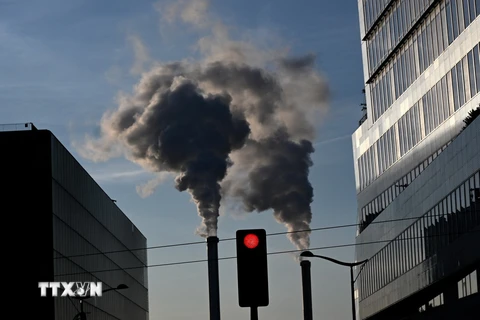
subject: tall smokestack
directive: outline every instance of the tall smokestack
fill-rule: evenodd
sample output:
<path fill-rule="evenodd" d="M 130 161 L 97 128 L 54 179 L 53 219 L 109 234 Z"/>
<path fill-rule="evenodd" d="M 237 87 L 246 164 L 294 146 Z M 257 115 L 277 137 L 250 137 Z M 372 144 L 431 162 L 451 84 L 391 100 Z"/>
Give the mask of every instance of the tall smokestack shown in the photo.
<path fill-rule="evenodd" d="M 305 260 L 300 262 L 301 269 L 302 273 L 302 278 L 303 300 L 303 306 L 304 320 L 313 320 L 312 294 L 311 283 L 311 261 Z"/>
<path fill-rule="evenodd" d="M 209 298 L 210 320 L 220 320 L 220 303 L 219 280 L 218 257 L 218 245 L 219 239 L 215 236 L 211 236 L 207 238 L 208 272 L 209 290 Z"/>

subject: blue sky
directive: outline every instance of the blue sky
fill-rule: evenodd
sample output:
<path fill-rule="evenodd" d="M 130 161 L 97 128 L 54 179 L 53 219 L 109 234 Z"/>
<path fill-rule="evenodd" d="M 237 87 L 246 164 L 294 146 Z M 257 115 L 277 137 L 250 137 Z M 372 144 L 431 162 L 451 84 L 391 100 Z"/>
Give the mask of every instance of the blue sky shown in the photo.
<path fill-rule="evenodd" d="M 123 159 L 116 159 L 103 163 L 95 163 L 82 158 L 72 144 L 87 134 L 98 134 L 98 124 L 104 112 L 116 106 L 115 99 L 119 91 L 130 92 L 140 76 L 131 69 L 143 59 L 163 62 L 198 57 L 192 48 L 199 35 L 193 30 L 164 25 L 153 1 L 33 0 L 0 0 L 0 123 L 32 122 L 39 128 L 51 130 L 72 153 L 146 236 L 150 246 L 201 240 L 193 233 L 200 221 L 189 195 L 176 190 L 170 180 L 162 184 L 151 197 L 143 199 L 136 193 L 136 186 L 152 178 L 138 166 Z M 314 191 L 312 227 L 356 223 L 356 203 L 350 134 L 358 127 L 363 83 L 357 7 L 356 1 L 295 1 L 291 0 L 263 1 L 212 0 L 210 11 L 245 34 L 268 37 L 274 34 L 287 44 L 293 54 L 316 53 L 318 70 L 327 78 L 332 93 L 328 114 L 319 127 L 310 178 Z M 150 320 L 208 318 L 208 303 L 206 263 L 149 269 L 150 305 Z M 300 266 L 288 255 L 269 256 L 270 307 L 259 309 L 261 319 L 297 319 L 302 315 Z M 346 319 L 350 317 L 349 271 L 319 259 L 312 265 L 314 314 L 330 319 Z M 218 238 L 232 238 L 238 228 L 265 228 L 268 233 L 286 231 L 273 218 L 271 212 L 240 216 L 228 214 L 220 218 Z M 237 302 L 235 260 L 220 262 L 222 317 L 234 320 L 248 318 L 248 310 L 239 308 Z M 149 264 L 155 264 L 205 258 L 205 245 L 149 251 Z M 317 247 L 354 242 L 355 228 L 346 228 L 330 232 L 320 231 L 311 234 L 311 247 Z M 269 251 L 292 250 L 293 246 L 283 235 L 268 238 Z M 317 253 L 345 260 L 354 260 L 353 248 L 317 251 Z M 223 242 L 220 247 L 220 256 L 230 256 L 235 254 L 234 242 Z M 147 51 L 135 50 L 132 39 L 139 39 Z"/>

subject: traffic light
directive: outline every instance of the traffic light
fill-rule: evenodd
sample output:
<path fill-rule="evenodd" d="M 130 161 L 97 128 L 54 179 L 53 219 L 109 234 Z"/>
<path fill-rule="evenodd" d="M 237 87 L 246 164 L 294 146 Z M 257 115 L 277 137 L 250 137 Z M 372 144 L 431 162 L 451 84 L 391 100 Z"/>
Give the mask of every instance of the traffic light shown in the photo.
<path fill-rule="evenodd" d="M 268 283 L 267 249 L 266 242 L 266 233 L 264 229 L 254 229 L 250 230 L 237 230 L 236 235 L 237 263 L 238 289 L 240 307 L 255 307 L 268 306 L 269 302 Z"/>

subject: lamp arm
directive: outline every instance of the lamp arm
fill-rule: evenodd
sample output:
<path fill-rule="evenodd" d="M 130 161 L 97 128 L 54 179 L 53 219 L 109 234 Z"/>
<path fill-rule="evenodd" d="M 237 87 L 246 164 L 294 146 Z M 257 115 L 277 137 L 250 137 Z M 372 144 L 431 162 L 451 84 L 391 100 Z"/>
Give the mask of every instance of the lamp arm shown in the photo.
<path fill-rule="evenodd" d="M 313 257 L 315 257 L 327 260 L 340 265 L 351 267 L 356 266 L 362 264 L 366 262 L 366 260 L 358 262 L 350 263 L 337 260 L 329 257 L 317 255 L 313 255 Z"/>

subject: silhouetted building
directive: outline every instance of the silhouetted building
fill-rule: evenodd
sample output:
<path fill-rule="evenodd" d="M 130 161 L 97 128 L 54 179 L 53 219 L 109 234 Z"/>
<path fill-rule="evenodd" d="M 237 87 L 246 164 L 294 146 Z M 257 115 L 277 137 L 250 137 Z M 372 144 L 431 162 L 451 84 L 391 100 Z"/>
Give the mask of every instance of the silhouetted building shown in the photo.
<path fill-rule="evenodd" d="M 480 105 L 480 18 L 480 2 L 473 0 L 358 0 L 365 86 L 366 112 L 352 138 L 354 154 L 359 226 L 357 233 L 356 260 L 370 259 L 361 272 L 356 285 L 358 319 L 437 319 L 438 311 L 444 316 L 461 316 L 479 302 L 478 285 L 478 270 L 480 262 L 479 237 L 479 220 L 480 120 L 476 120 L 463 132 L 459 134 L 469 111 Z M 468 290 L 457 286 L 463 282 Z M 367 242 L 377 242 L 369 245 L 360 245 Z"/>
<path fill-rule="evenodd" d="M 63 281 L 68 282 L 102 282 L 104 290 L 126 284 L 128 289 L 106 292 L 102 297 L 92 297 L 84 301 L 84 310 L 87 314 L 87 319 L 109 319 L 148 320 L 148 292 L 146 238 L 142 234 L 49 130 L 38 130 L 28 123 L 23 130 L 5 131 L 5 127 L 0 128 L 0 147 L 1 153 L 0 168 L 6 192 L 2 191 L 2 208 L 8 208 L 8 222 L 3 228 L 11 228 L 22 238 L 22 242 L 12 241 L 10 245 L 15 245 L 3 260 L 12 264 L 7 275 L 19 281 L 18 286 L 24 291 L 18 297 L 24 307 L 10 309 L 15 318 L 72 320 L 78 312 L 79 300 L 64 297 L 40 296 L 39 282 Z"/>

